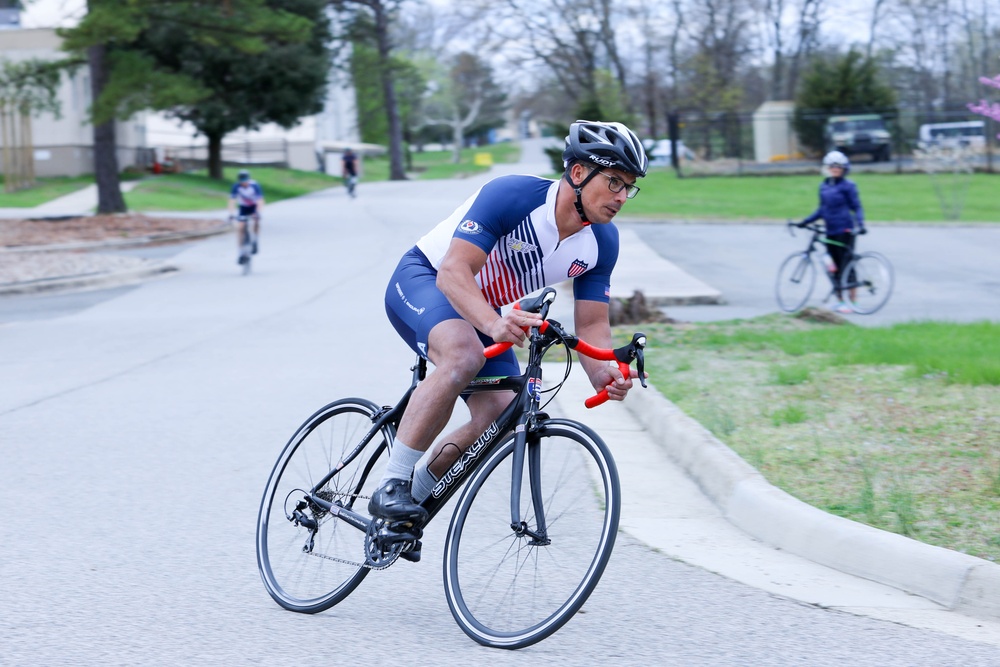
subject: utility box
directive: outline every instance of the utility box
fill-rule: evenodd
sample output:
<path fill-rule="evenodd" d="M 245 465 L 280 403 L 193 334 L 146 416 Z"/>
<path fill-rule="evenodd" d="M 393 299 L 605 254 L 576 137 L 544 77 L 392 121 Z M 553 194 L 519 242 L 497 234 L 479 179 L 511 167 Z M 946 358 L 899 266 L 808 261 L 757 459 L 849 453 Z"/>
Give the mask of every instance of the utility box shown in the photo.
<path fill-rule="evenodd" d="M 801 157 L 800 145 L 792 123 L 795 106 L 793 101 L 768 101 L 761 105 L 753 114 L 753 125 L 755 160 L 759 163 L 768 163 Z"/>

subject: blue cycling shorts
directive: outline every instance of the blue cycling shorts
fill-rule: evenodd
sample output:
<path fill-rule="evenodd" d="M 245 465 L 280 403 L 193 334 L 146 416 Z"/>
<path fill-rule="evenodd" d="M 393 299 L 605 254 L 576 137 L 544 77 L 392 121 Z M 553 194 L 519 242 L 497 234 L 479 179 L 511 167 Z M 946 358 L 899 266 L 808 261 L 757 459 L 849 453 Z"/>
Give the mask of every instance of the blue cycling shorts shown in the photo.
<path fill-rule="evenodd" d="M 436 285 L 437 272 L 420 250 L 414 247 L 403 256 L 390 280 L 385 293 L 385 308 L 390 322 L 405 342 L 420 356 L 427 358 L 429 332 L 439 323 L 451 319 L 463 319 Z M 487 361 L 477 377 L 493 377 L 519 375 L 520 367 L 512 348 Z M 485 347 L 494 343 L 491 338 L 477 331 L 479 337 Z"/>

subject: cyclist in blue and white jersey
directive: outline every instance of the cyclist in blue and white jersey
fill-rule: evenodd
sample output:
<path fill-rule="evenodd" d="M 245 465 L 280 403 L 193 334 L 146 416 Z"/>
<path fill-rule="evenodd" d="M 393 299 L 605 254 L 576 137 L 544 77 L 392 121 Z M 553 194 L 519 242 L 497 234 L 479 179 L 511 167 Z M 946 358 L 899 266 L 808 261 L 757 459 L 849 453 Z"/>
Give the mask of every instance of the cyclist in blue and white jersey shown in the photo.
<path fill-rule="evenodd" d="M 649 159 L 635 134 L 621 123 L 578 121 L 572 124 L 564 149 L 565 177 L 556 181 L 528 175 L 502 176 L 489 182 L 428 233 L 402 258 L 389 282 L 385 296 L 387 316 L 402 338 L 419 354 L 431 361 L 435 368 L 416 389 L 403 416 L 380 487 L 372 496 L 368 511 L 387 520 L 422 524 L 427 514 L 417 503 L 427 496 L 448 465 L 500 414 L 514 396 L 508 392 L 481 392 L 467 398 L 472 420 L 439 440 L 426 465 L 414 467 L 446 425 L 460 393 L 474 377 L 517 375 L 520 369 L 512 349 L 489 361 L 483 357 L 483 346 L 506 341 L 523 347 L 525 334 L 522 328 L 541 325 L 540 315 L 512 309 L 502 315 L 499 309 L 542 287 L 573 279 L 575 330 L 580 337 L 597 346 L 611 347 L 609 316 L 610 277 L 618 257 L 618 230 L 611 222 L 626 201 L 637 193 L 636 178 L 645 176 Z M 580 361 L 596 390 L 607 388 L 611 400 L 624 400 L 635 376 L 624 378 L 616 366 L 580 356 Z M 419 551 L 407 554 L 410 560 L 419 559 Z"/>
<path fill-rule="evenodd" d="M 260 231 L 260 217 L 265 203 L 262 189 L 258 182 L 250 178 L 248 170 L 239 170 L 237 181 L 232 187 L 228 204 L 228 209 L 230 217 L 237 215 L 238 225 L 237 244 L 240 245 L 243 234 L 244 219 L 250 216 L 253 220 L 253 231 L 255 239 L 252 250 L 253 254 L 257 253 L 257 241 Z"/>

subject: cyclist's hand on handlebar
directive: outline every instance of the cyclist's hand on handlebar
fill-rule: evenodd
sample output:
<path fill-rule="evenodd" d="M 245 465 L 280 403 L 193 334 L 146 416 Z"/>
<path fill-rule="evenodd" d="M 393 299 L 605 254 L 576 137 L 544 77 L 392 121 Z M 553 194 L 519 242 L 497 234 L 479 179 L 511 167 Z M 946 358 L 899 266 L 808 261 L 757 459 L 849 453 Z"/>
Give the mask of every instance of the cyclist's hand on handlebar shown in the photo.
<path fill-rule="evenodd" d="M 610 364 L 601 370 L 597 377 L 592 378 L 596 390 L 607 389 L 608 400 L 613 400 L 620 401 L 624 400 L 633 385 L 632 379 L 639 379 L 637 368 L 631 367 L 629 377 L 625 377 L 617 364 L 611 365 Z M 648 377 L 648 373 L 644 373 L 645 377 Z"/>
<path fill-rule="evenodd" d="M 541 325 L 543 321 L 539 314 L 523 311 L 519 309 L 512 309 L 493 322 L 487 334 L 497 343 L 508 342 L 523 347 L 526 336 L 526 330 Z"/>
<path fill-rule="evenodd" d="M 866 227 L 862 227 L 857 231 L 857 235 L 863 235 L 867 234 L 867 229 Z"/>

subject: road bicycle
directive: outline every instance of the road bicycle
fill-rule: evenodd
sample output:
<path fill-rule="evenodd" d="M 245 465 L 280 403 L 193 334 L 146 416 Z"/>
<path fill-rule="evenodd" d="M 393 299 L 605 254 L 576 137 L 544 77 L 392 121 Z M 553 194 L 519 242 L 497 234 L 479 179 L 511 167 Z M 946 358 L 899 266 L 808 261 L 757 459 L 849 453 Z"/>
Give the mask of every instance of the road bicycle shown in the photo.
<path fill-rule="evenodd" d="M 823 300 L 824 305 L 835 293 L 841 295 L 845 303 L 857 314 L 871 314 L 880 309 L 890 297 L 894 284 L 894 271 L 888 259 L 876 252 L 855 253 L 847 246 L 843 264 L 844 268 L 838 277 L 835 266 L 825 251 L 825 245 L 844 245 L 826 238 L 822 228 L 815 223 L 802 226 L 813 234 L 806 248 L 787 257 L 779 268 L 775 288 L 775 295 L 780 308 L 786 312 L 795 312 L 803 308 L 811 296 L 816 282 L 819 262 L 832 287 Z M 794 237 L 794 230 L 799 224 L 789 221 L 787 225 L 789 231 Z"/>
<path fill-rule="evenodd" d="M 248 275 L 251 271 L 252 257 L 257 251 L 257 237 L 253 230 L 253 224 L 255 221 L 255 217 L 251 215 L 242 215 L 235 218 L 239 225 L 239 231 L 240 237 L 239 248 L 238 263 L 242 268 L 243 275 Z"/>
<path fill-rule="evenodd" d="M 431 519 L 461 490 L 447 533 L 443 565 L 445 595 L 456 622 L 469 637 L 486 646 L 514 649 L 534 644 L 558 630 L 583 606 L 603 574 L 615 542 L 621 508 L 620 486 L 616 465 L 606 444 L 592 429 L 574 420 L 549 417 L 541 402 L 543 394 L 555 394 L 569 375 L 573 357 L 567 351 L 565 374 L 556 387 L 542 390 L 542 358 L 552 347 L 562 345 L 588 357 L 615 362 L 626 377 L 634 360 L 643 386 L 645 334 L 635 332 L 630 343 L 615 350 L 595 348 L 546 317 L 556 292 L 549 288 L 537 297 L 522 301 L 514 307 L 541 314 L 543 324 L 529 331 L 528 361 L 523 375 L 475 379 L 465 392 L 514 391 L 516 396 L 501 415 L 452 463 L 423 504 Z M 386 569 L 416 546 L 413 541 L 400 541 L 383 520 L 369 516 L 367 506 L 393 442 L 399 421 L 416 386 L 426 376 L 426 361 L 418 356 L 409 388 L 395 406 L 380 406 L 364 398 L 343 398 L 320 409 L 299 427 L 281 453 L 269 477 L 260 506 L 256 540 L 258 567 L 268 593 L 283 608 L 300 613 L 321 613 L 345 599 L 370 572 Z M 590 408 L 608 400 L 606 389 L 584 402 Z M 485 349 L 489 357 L 511 346 L 508 342 Z"/>
<path fill-rule="evenodd" d="M 349 175 L 345 177 L 344 182 L 350 196 L 350 197 L 355 198 L 357 193 L 355 191 L 358 177 L 355 175 Z"/>

